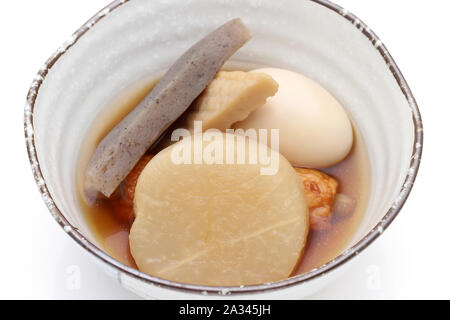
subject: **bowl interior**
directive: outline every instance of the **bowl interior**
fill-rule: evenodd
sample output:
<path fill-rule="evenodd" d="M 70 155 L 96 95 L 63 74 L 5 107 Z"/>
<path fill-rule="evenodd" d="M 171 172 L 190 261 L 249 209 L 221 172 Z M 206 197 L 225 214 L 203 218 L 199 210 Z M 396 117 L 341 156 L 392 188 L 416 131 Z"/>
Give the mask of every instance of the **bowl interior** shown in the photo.
<path fill-rule="evenodd" d="M 415 140 L 414 114 L 411 110 L 411 102 L 406 99 L 389 66 L 380 53 L 381 43 L 369 39 L 364 33 L 371 33 L 359 21 L 353 23 L 344 17 L 346 12 L 336 12 L 315 1 L 293 1 L 247 0 L 225 1 L 217 0 L 175 1 L 131 0 L 112 10 L 107 9 L 84 27 L 83 35 L 77 34 L 57 53 L 58 57 L 48 72 L 43 73 L 33 112 L 34 144 L 42 176 L 54 203 L 67 220 L 91 242 L 97 244 L 84 219 L 77 196 L 76 177 L 79 154 L 86 146 L 85 138 L 95 121 L 116 95 L 132 84 L 152 76 L 169 67 L 174 60 L 203 35 L 231 18 L 241 17 L 254 34 L 254 38 L 233 57 L 234 61 L 280 67 L 300 72 L 322 84 L 342 103 L 358 125 L 368 150 L 371 168 L 371 191 L 363 221 L 349 244 L 349 248 L 359 241 L 376 226 L 393 204 L 401 205 L 399 195 L 409 171 Z"/>

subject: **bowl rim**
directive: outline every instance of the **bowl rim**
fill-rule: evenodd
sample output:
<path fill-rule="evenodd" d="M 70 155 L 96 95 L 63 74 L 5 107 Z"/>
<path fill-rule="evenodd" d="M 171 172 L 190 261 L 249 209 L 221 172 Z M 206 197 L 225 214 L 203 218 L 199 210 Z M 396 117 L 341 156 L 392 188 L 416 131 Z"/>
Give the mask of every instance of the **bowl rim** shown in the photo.
<path fill-rule="evenodd" d="M 193 293 L 209 294 L 222 296 L 232 294 L 255 294 L 282 289 L 308 282 L 318 278 L 336 269 L 356 256 L 382 234 L 400 212 L 412 189 L 420 166 L 423 147 L 423 127 L 421 115 L 415 99 L 406 81 L 394 60 L 378 36 L 358 17 L 338 5 L 327 0 L 308 0 L 336 13 L 353 24 L 363 35 L 367 37 L 383 59 L 394 77 L 406 100 L 411 110 L 414 127 L 414 143 L 410 166 L 402 187 L 392 205 L 377 225 L 353 246 L 331 261 L 306 273 L 275 282 L 248 286 L 207 286 L 186 284 L 174 282 L 149 275 L 120 263 L 87 239 L 76 227 L 72 226 L 59 209 L 53 199 L 48 189 L 40 167 L 35 145 L 33 115 L 35 104 L 39 91 L 49 72 L 62 55 L 66 53 L 86 33 L 101 20 L 109 14 L 124 4 L 134 0 L 115 0 L 97 13 L 84 24 L 49 58 L 38 72 L 33 81 L 28 92 L 24 113 L 24 128 L 27 151 L 33 174 L 40 193 L 50 212 L 59 225 L 83 248 L 118 272 L 118 279 L 121 283 L 121 272 L 141 281 L 164 288 Z"/>

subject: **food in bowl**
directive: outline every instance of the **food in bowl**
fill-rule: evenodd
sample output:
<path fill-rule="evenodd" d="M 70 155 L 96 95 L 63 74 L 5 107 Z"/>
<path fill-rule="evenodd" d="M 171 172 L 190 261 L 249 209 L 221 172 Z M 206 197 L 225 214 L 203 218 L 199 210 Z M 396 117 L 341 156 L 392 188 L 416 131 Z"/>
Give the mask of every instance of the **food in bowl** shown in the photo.
<path fill-rule="evenodd" d="M 157 277 L 188 284 L 231 286 L 251 285 L 277 281 L 309 271 L 331 260 L 341 253 L 356 229 L 363 214 L 368 194 L 369 166 L 366 151 L 357 126 L 336 99 L 317 83 L 293 71 L 270 67 L 253 70 L 226 70 L 223 66 L 233 53 L 250 39 L 250 33 L 239 19 L 235 19 L 211 33 L 184 54 L 162 78 L 130 89 L 132 98 L 123 105 L 121 115 L 104 125 L 105 132 L 91 132 L 99 142 L 92 154 L 80 156 L 90 158 L 87 167 L 80 169 L 79 197 L 87 219 L 106 251 L 121 262 Z"/>

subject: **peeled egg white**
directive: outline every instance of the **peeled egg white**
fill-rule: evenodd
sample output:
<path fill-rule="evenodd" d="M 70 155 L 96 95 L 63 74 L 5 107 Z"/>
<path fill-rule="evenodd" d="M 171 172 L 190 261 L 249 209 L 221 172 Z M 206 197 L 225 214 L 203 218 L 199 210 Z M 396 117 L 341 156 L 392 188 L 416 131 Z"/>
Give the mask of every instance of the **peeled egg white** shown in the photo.
<path fill-rule="evenodd" d="M 288 70 L 273 68 L 265 68 L 252 71 L 270 75 L 279 85 L 279 89 L 275 96 L 268 99 L 266 104 L 251 114 L 246 120 L 236 123 L 232 128 L 252 129 L 269 129 L 279 129 L 279 152 L 289 160 L 293 166 L 323 168 L 331 166 L 343 160 L 349 153 L 353 144 L 353 132 L 351 123 L 342 105 L 326 90 L 316 82 L 300 74 Z"/>

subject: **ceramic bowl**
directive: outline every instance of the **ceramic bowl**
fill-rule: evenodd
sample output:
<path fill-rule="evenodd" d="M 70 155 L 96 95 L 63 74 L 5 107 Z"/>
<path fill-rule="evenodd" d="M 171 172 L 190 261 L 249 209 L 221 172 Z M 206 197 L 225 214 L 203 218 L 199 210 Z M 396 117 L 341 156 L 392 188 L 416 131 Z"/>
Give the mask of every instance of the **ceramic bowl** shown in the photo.
<path fill-rule="evenodd" d="M 387 49 L 373 31 L 354 15 L 331 2 L 320 0 L 194 0 L 121 0 L 113 2 L 84 24 L 44 65 L 31 85 L 25 110 L 25 136 L 32 169 L 40 192 L 52 215 L 68 234 L 126 288 L 145 298 L 200 298 L 204 297 L 259 298 L 298 298 L 306 296 L 321 288 L 335 277 L 386 229 L 399 212 L 410 192 L 419 167 L 422 147 L 422 125 L 419 110 L 406 82 Z M 371 190 L 366 211 L 362 223 L 345 251 L 334 260 L 305 274 L 274 283 L 239 287 L 212 287 L 181 284 L 153 277 L 119 263 L 101 249 L 83 217 L 76 191 L 76 168 L 85 137 L 95 121 L 115 95 L 131 85 L 170 66 L 185 50 L 202 36 L 228 20 L 240 16 L 254 34 L 254 38 L 232 58 L 237 61 L 281 67 L 300 72 L 322 84 L 342 103 L 358 125 L 368 150 L 371 169 Z"/>

